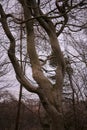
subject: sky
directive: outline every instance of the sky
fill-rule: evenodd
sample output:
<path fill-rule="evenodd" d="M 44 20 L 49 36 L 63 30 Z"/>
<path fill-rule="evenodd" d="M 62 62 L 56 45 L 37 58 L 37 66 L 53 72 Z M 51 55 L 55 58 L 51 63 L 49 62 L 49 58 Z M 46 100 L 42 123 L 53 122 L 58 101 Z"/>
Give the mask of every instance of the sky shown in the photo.
<path fill-rule="evenodd" d="M 7 74 L 2 77 L 0 77 L 0 88 L 5 87 L 3 86 L 7 86 L 7 90 L 8 90 L 12 93 L 18 97 L 19 89 L 20 84 L 17 82 L 15 74 L 13 69 L 12 68 L 11 64 L 9 63 L 7 67 L 9 72 L 7 73 L 9 74 Z M 0 24 L 0 29 L 1 29 L 0 34 L 0 43 L 1 41 L 0 48 L 1 53 L 0 55 L 2 55 L 1 57 L 1 61 L 5 60 L 6 60 L 6 65 L 8 61 L 9 62 L 10 62 L 7 55 L 7 50 L 9 46 L 8 39 L 7 40 L 6 35 L 4 35 L 3 29 L 2 29 Z M 64 35 L 59 35 L 61 36 L 57 39 L 59 39 L 62 51 L 64 51 L 66 49 L 71 53 L 75 55 L 75 56 L 78 55 L 76 50 L 71 47 L 72 45 L 73 44 L 69 42 L 70 38 L 69 40 L 69 37 L 65 37 L 65 40 L 63 36 Z M 7 13 L 13 12 L 12 13 L 14 14 L 17 10 L 17 14 L 19 10 L 20 13 L 20 9 L 16 8 L 13 6 L 16 1 L 17 3 L 17 0 L 9 0 L 9 3 L 5 3 L 7 2 L 4 0 L 2 1 L 0 1 L 3 5 L 4 3 L 4 8 Z M 82 34 L 80 31 L 79 34 L 76 34 L 75 32 L 74 37 L 75 39 L 79 40 L 79 37 L 84 40 L 84 44 L 87 40 L 85 35 L 82 35 Z M 23 94 L 24 92 L 27 96 L 29 94 L 30 99 L 31 98 L 35 98 L 33 97 L 37 98 L 36 94 L 35 96 L 28 92 L 24 89 L 23 90 Z M 32 72 L 29 66 L 29 69 L 27 71 L 27 75 L 29 75 L 31 81 L 33 81 L 32 74 Z M 15 34 L 16 30 L 15 28 L 13 31 L 12 29 L 12 32 L 15 38 L 20 34 L 16 33 Z M 46 64 L 45 67 L 46 68 L 50 70 L 50 69 L 54 69 L 49 67 L 48 66 L 50 65 Z M 10 9 L 7 8 L 7 4 L 10 4 L 9 5 Z M 44 54 L 44 50 L 43 52 L 40 52 L 40 55 Z M 50 75 L 45 73 L 46 76 L 48 76 Z M 64 40 L 66 41 L 64 44 Z M 0 68 L 0 72 L 2 71 Z M 46 9 L 45 11 L 47 11 Z M 9 85 L 9 89 L 8 87 Z M 68 43 L 67 41 L 68 40 Z M 49 48 L 48 49 L 49 51 Z M 1 65 L 1 62 L 0 63 Z"/>

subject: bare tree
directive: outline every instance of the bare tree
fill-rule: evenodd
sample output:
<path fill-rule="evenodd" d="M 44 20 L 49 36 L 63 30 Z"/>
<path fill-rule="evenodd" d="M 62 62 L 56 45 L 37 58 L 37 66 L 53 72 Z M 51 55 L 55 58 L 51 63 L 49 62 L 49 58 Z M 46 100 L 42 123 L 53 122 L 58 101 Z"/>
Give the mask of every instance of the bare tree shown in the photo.
<path fill-rule="evenodd" d="M 1 4 L 0 5 L 0 21 L 4 30 L 4 31 L 10 42 L 10 46 L 8 50 L 8 55 L 13 67 L 16 74 L 17 79 L 29 92 L 36 93 L 39 97 L 43 106 L 47 113 L 50 120 L 49 119 L 50 128 L 47 129 L 56 130 L 64 130 L 63 118 L 62 111 L 62 92 L 63 82 L 65 70 L 65 63 L 63 55 L 60 47 L 59 42 L 57 37 L 62 33 L 65 27 L 74 26 L 68 23 L 69 18 L 69 14 L 72 13 L 73 9 L 77 11 L 83 7 L 87 4 L 85 0 L 76 1 L 72 0 L 68 0 L 64 1 L 62 0 L 48 1 L 43 1 L 37 0 L 39 1 L 33 0 L 18 0 L 18 1 L 21 5 L 23 9 L 24 15 L 24 21 L 20 19 L 16 18 L 11 14 L 7 14 L 4 10 Z M 17 58 L 16 51 L 16 40 L 12 33 L 8 24 L 8 20 L 7 20 L 9 17 L 14 19 L 12 20 L 17 24 L 23 24 L 25 25 L 26 33 L 27 51 L 28 59 L 30 63 L 32 70 L 32 76 L 34 80 L 37 84 L 37 86 L 31 83 L 28 79 L 26 74 L 21 67 L 20 62 Z M 53 55 L 52 56 L 48 56 L 46 60 L 52 58 L 56 60 L 55 81 L 55 83 L 52 83 L 47 77 L 44 73 L 44 70 L 40 61 L 38 52 L 37 51 L 35 41 L 35 26 L 36 26 L 38 25 L 42 28 L 43 28 L 48 37 L 49 41 L 49 45 L 51 49 L 51 51 Z M 86 23 L 84 23 L 78 27 L 82 28 L 85 24 Z M 77 27 L 79 26 L 75 25 L 73 25 Z"/>

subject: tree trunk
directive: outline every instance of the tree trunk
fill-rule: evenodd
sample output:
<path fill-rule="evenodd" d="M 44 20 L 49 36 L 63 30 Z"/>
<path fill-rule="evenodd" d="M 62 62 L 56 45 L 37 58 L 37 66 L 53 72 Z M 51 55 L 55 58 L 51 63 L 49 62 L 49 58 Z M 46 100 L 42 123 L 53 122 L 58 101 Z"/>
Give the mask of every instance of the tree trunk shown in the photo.
<path fill-rule="evenodd" d="M 57 118 L 51 122 L 53 123 L 51 124 L 49 125 L 51 125 L 50 130 L 64 130 L 63 121 L 60 116 L 59 118 L 58 116 L 58 120 Z"/>
<path fill-rule="evenodd" d="M 45 110 L 47 113 L 50 120 L 48 125 L 45 126 L 45 129 L 49 129 L 49 125 L 50 126 L 50 130 L 64 130 L 63 120 L 61 108 L 62 108 L 62 87 L 64 72 L 64 61 L 62 53 L 57 39 L 55 27 L 52 22 L 49 18 L 39 17 L 38 16 L 42 15 L 42 13 L 36 2 L 36 0 L 19 0 L 23 7 L 25 20 L 29 19 L 29 21 L 25 22 L 26 27 L 26 31 L 27 39 L 26 37 L 27 43 L 27 52 L 30 60 L 32 71 L 33 78 L 36 82 L 38 86 L 37 87 L 31 84 L 24 74 L 24 73 L 16 57 L 15 53 L 15 39 L 12 34 L 7 23 L 6 15 L 0 4 L 0 10 L 2 21 L 3 28 L 6 34 L 10 41 L 10 47 L 8 51 L 8 55 L 11 61 L 15 71 L 18 80 L 28 91 L 32 92 L 37 93 Z M 35 17 L 36 17 L 36 19 L 39 23 L 44 29 L 48 35 L 49 37 L 49 42 L 51 46 L 51 48 L 55 55 L 57 62 L 56 72 L 55 76 L 56 76 L 55 86 L 51 83 L 49 79 L 44 75 L 41 64 L 40 63 L 36 49 L 35 44 L 34 26 L 33 25 L 32 16 Z"/>
<path fill-rule="evenodd" d="M 53 116 L 53 120 L 51 115 L 48 115 L 48 113 L 46 113 L 46 110 L 45 112 L 43 108 L 43 113 L 41 110 L 41 114 L 39 115 L 41 115 L 40 119 L 40 123 L 42 127 L 42 130 L 64 130 L 64 124 L 63 126 L 64 121 L 63 123 L 63 118 L 62 114 L 57 115 L 59 116 L 56 115 L 55 118 Z"/>
<path fill-rule="evenodd" d="M 27 40 L 27 50 L 30 60 L 30 61 L 32 68 L 33 77 L 35 81 L 36 81 L 39 86 L 37 89 L 37 93 L 45 110 L 47 113 L 50 120 L 49 125 L 47 123 L 45 126 L 45 129 L 49 129 L 49 127 L 50 125 L 50 130 L 64 130 L 63 120 L 62 113 L 62 109 L 61 111 L 62 105 L 62 87 L 64 75 L 64 61 L 63 57 L 58 41 L 56 34 L 55 26 L 54 25 L 50 19 L 46 17 L 47 18 L 42 17 L 43 14 L 41 10 L 37 4 L 36 0 L 30 0 L 26 1 L 22 0 L 19 0 L 23 7 L 24 11 L 25 20 L 27 19 L 31 19 L 33 14 L 33 17 L 36 17 L 36 19 L 39 23 L 44 29 L 48 35 L 49 37 L 49 43 L 51 46 L 52 50 L 54 53 L 56 57 L 57 61 L 56 78 L 55 87 L 53 87 L 53 85 L 49 80 L 44 74 L 41 67 L 40 63 L 35 47 L 35 42 L 34 29 L 32 20 L 26 22 Z M 37 17 L 40 16 L 41 14 L 41 17 Z M 31 8 L 28 8 L 29 7 Z"/>
<path fill-rule="evenodd" d="M 40 88 L 39 96 L 42 104 L 47 114 L 48 119 L 47 117 L 45 121 L 43 120 L 44 128 L 50 130 L 64 130 L 64 124 L 63 119 L 62 110 L 59 110 L 59 108 L 57 108 L 55 103 L 55 101 L 53 105 L 50 101 L 49 103 L 49 99 L 45 96 L 44 97 L 44 93 L 42 90 L 42 93 Z M 44 121 L 45 122 L 47 123 L 45 125 Z M 48 128 L 46 128 L 47 125 Z"/>

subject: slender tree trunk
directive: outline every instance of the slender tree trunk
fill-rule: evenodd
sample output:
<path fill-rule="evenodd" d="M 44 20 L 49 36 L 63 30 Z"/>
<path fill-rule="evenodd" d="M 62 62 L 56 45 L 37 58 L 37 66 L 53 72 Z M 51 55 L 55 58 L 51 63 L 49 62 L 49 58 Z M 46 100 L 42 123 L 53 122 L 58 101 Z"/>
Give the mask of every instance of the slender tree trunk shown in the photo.
<path fill-rule="evenodd" d="M 16 119 L 15 130 L 19 130 L 20 118 L 21 109 L 21 105 L 22 93 L 22 88 L 23 88 L 22 84 L 20 84 L 19 97 L 18 102 L 18 106 Z M 22 59 L 22 25 L 20 25 L 20 58 L 21 68 L 23 68 Z"/>
<path fill-rule="evenodd" d="M 21 108 L 21 104 L 22 92 L 22 85 L 20 85 L 19 100 L 18 103 L 18 107 L 16 119 L 15 130 L 19 130 L 19 126 L 20 116 Z"/>

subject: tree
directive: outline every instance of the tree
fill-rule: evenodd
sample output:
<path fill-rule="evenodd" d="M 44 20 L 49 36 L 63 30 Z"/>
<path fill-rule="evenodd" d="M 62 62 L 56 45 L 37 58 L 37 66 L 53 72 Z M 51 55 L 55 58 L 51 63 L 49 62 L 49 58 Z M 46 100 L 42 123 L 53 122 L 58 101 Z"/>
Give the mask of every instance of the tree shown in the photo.
<path fill-rule="evenodd" d="M 64 1 L 63 0 L 59 1 L 58 0 L 52 1 L 43 1 L 37 0 L 39 1 L 33 0 L 18 0 L 18 1 L 21 5 L 23 9 L 24 15 L 24 21 L 15 17 L 11 14 L 7 14 L 3 9 L 2 5 L 0 3 L 0 21 L 4 30 L 4 31 L 10 42 L 10 46 L 8 50 L 8 55 L 13 67 L 16 74 L 17 79 L 29 92 L 36 93 L 39 97 L 43 106 L 47 113 L 50 120 L 49 119 L 50 128 L 47 129 L 58 130 L 64 130 L 63 118 L 62 111 L 62 92 L 63 82 L 65 70 L 65 64 L 64 57 L 59 44 L 58 39 L 57 37 L 63 32 L 64 28 L 68 26 L 69 28 L 68 22 L 70 13 L 76 8 L 76 11 L 80 9 L 84 8 L 85 4 L 87 4 L 85 0 L 76 1 L 72 0 L 68 0 Z M 12 33 L 8 24 L 8 20 L 7 20 L 9 17 L 14 19 L 12 20 L 17 24 L 25 24 L 26 34 L 27 49 L 28 61 L 30 63 L 32 70 L 32 75 L 34 80 L 37 84 L 37 86 L 34 86 L 28 79 L 26 75 L 21 67 L 20 62 L 17 58 L 16 49 L 16 40 Z M 48 56 L 46 60 L 50 59 L 51 58 L 56 58 L 55 83 L 52 83 L 47 77 L 44 73 L 44 71 L 43 67 L 39 58 L 39 55 L 36 48 L 35 38 L 35 29 L 39 30 L 37 26 L 40 26 L 41 30 L 43 28 L 49 39 L 49 45 L 51 49 L 50 49 L 53 55 L 52 57 Z M 81 27 L 80 28 L 84 26 L 84 23 L 78 27 Z M 49 6 L 49 8 L 45 8 L 45 6 Z M 70 26 L 74 26 L 72 25 L 70 24 Z"/>

